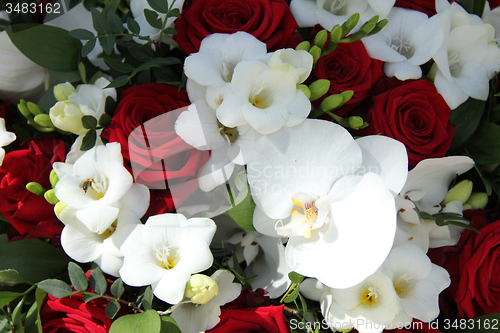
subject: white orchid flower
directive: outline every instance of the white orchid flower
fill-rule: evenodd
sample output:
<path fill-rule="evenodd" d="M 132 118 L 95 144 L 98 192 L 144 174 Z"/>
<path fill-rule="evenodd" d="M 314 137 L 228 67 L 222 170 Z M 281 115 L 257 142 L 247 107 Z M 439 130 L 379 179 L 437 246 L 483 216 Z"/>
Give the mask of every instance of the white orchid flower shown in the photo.
<path fill-rule="evenodd" d="M 149 218 L 145 225 L 136 225 L 120 249 L 124 257 L 124 262 L 119 275 L 125 283 L 132 286 L 139 286 L 152 285 L 154 295 L 167 303 L 175 304 L 183 300 L 186 283 L 192 274 L 206 270 L 212 265 L 213 259 L 209 246 L 216 229 L 215 223 L 211 220 L 206 218 L 194 218 L 187 220 L 182 214 L 161 214 Z"/>
<path fill-rule="evenodd" d="M 428 18 L 426 14 L 412 10 L 400 8 L 393 8 L 388 17 L 389 22 L 379 33 L 362 39 L 364 45 L 370 57 L 376 59 L 384 61 L 384 71 L 387 76 L 391 77 L 396 76 L 399 80 L 418 79 L 423 75 L 419 65 L 425 64 L 432 58 L 441 46 L 444 40 L 444 32 L 439 18 Z"/>
<path fill-rule="evenodd" d="M 133 184 L 133 178 L 123 165 L 120 144 L 116 143 L 110 143 L 105 146 L 97 146 L 86 152 L 73 164 L 56 162 L 53 167 L 59 179 L 54 189 L 56 197 L 65 205 L 76 210 L 75 214 L 77 219 L 81 222 L 93 233 L 103 234 L 117 218 L 120 210 L 123 206 L 121 202 L 122 198 L 126 197 L 128 202 L 135 202 L 132 206 L 126 208 L 134 212 L 139 216 L 143 215 L 149 204 L 149 190 L 143 185 Z"/>
<path fill-rule="evenodd" d="M 451 282 L 448 272 L 444 269 L 432 263 L 422 250 L 418 246 L 410 244 L 406 244 L 393 248 L 382 268 L 383 273 L 391 279 L 394 287 L 399 299 L 402 309 L 394 319 L 391 324 L 391 328 L 400 328 L 412 322 L 413 318 L 426 322 L 434 320 L 439 314 L 439 308 L 438 299 L 440 292 L 449 286 Z"/>
<path fill-rule="evenodd" d="M 394 194 L 399 192 L 406 180 L 407 168 L 407 157 L 405 147 L 395 140 L 380 136 L 371 136 L 355 141 L 346 130 L 340 126 L 329 122 L 317 120 L 306 120 L 303 124 L 263 137 L 257 142 L 251 162 L 248 166 L 248 178 L 254 200 L 258 209 L 254 214 L 254 225 L 258 231 L 268 235 L 281 236 L 289 236 L 285 252 L 288 265 L 295 271 L 303 275 L 316 278 L 330 287 L 345 288 L 355 285 L 376 271 L 388 255 L 393 242 L 396 225 Z M 352 272 L 348 276 L 343 274 L 333 274 L 333 267 L 321 264 L 325 252 L 336 256 L 336 266 Z"/>
<path fill-rule="evenodd" d="M 225 270 L 217 270 L 211 277 L 218 286 L 218 293 L 205 304 L 196 304 L 188 302 L 181 303 L 174 307 L 171 315 L 174 319 L 183 333 L 195 333 L 204 332 L 216 326 L 220 320 L 219 316 L 221 312 L 220 306 L 230 302 L 237 298 L 241 292 L 241 285 L 237 283 L 233 283 L 234 275 Z"/>

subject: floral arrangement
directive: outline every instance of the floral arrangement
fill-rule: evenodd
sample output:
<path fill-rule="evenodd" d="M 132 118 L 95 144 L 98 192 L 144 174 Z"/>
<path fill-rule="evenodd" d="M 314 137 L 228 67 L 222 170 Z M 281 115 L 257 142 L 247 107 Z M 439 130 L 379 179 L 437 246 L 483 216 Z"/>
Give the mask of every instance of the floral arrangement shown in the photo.
<path fill-rule="evenodd" d="M 68 0 L 6 0 L 0 8 L 0 332 L 177 332 L 188 333 L 211 332 L 437 332 L 498 330 L 500 317 L 499 279 L 500 119 L 498 76 L 500 69 L 500 1 L 396 0 Z"/>

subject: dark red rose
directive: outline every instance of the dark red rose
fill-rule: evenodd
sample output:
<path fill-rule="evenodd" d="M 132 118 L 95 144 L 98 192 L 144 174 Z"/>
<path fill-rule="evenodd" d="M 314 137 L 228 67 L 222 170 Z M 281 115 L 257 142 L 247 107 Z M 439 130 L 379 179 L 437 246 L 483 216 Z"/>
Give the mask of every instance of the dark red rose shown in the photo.
<path fill-rule="evenodd" d="M 426 14 L 430 17 L 436 14 L 435 4 L 435 0 L 396 0 L 395 7 L 405 8 L 415 10 Z"/>
<path fill-rule="evenodd" d="M 193 0 L 191 6 L 184 8 L 180 18 L 175 21 L 175 26 L 177 33 L 173 38 L 187 54 L 194 53 L 199 50 L 202 39 L 214 33 L 232 34 L 238 31 L 244 31 L 251 34 L 266 44 L 268 49 L 273 50 L 284 48 L 290 38 L 298 26 L 285 0 Z"/>
<path fill-rule="evenodd" d="M 470 230 L 464 231 L 456 247 L 448 249 L 443 267 L 450 273 L 451 285 L 443 294 L 444 299 L 455 304 L 457 308 L 459 318 L 472 318 L 483 315 L 500 312 L 500 220 L 492 223 L 485 216 L 477 215 L 472 217 L 473 227 L 479 230 L 480 234 Z"/>
<path fill-rule="evenodd" d="M 431 82 L 424 80 L 412 80 L 402 81 L 392 78 L 381 80 L 374 89 L 373 104 L 369 110 L 366 121 L 369 123 L 369 127 L 362 131 L 361 135 L 380 134 L 396 139 L 406 146 L 410 165 L 415 165 L 420 161 L 427 158 L 433 158 L 444 157 L 451 143 L 455 128 L 449 123 L 450 109 L 442 97 Z"/>
<path fill-rule="evenodd" d="M 179 114 L 186 109 L 190 103 L 185 90 L 180 91 L 174 87 L 163 84 L 153 83 L 130 88 L 123 92 L 111 123 L 101 136 L 112 142 L 120 142 L 124 159 L 131 164 L 135 181 L 148 186 L 153 189 L 166 189 L 176 184 L 183 184 L 189 180 L 194 179 L 198 170 L 208 159 L 208 152 L 199 151 L 188 145 L 175 133 L 174 124 Z M 196 189 L 197 183 L 193 183 L 183 193 L 187 196 Z M 180 201 L 185 198 L 175 198 Z"/>
<path fill-rule="evenodd" d="M 57 238 L 61 233 L 63 226 L 54 214 L 53 206 L 46 201 L 44 197 L 32 193 L 25 188 L 29 182 L 36 182 L 46 189 L 50 189 L 49 175 L 54 162 L 61 162 L 65 160 L 66 152 L 65 143 L 50 136 L 25 141 L 18 150 L 7 153 L 0 169 L 0 213 L 10 222 L 10 227 L 14 229 L 9 232 L 10 236 L 19 236 L 23 238 Z"/>
<path fill-rule="evenodd" d="M 283 307 L 284 305 L 280 306 L 271 306 L 254 308 L 238 309 L 221 309 L 220 322 L 212 329 L 206 332 L 215 333 L 240 333 L 263 332 L 270 333 L 285 333 L 290 332 L 289 327 L 285 319 Z"/>
<path fill-rule="evenodd" d="M 325 79 L 330 80 L 331 84 L 327 95 L 338 94 L 344 91 L 350 90 L 354 91 L 353 97 L 341 108 L 334 112 L 338 115 L 344 117 L 348 115 L 351 110 L 362 103 L 366 98 L 370 96 L 374 86 L 384 75 L 382 69 L 382 62 L 370 58 L 362 42 L 360 41 L 353 43 L 340 43 L 333 52 L 325 56 L 320 57 L 313 71 L 314 79 Z"/>
<path fill-rule="evenodd" d="M 70 332 L 91 333 L 107 333 L 113 321 L 107 317 L 105 313 L 105 307 L 111 300 L 103 298 L 99 298 L 86 302 L 84 302 L 82 293 L 58 299 L 49 294 L 46 300 L 41 307 L 40 314 L 43 332 L 48 333 Z M 117 317 L 131 312 L 129 308 L 122 305 Z M 108 292 L 112 281 L 108 280 Z M 90 276 L 90 269 L 86 274 L 88 279 Z M 93 292 L 90 288 L 86 291 Z"/>
<path fill-rule="evenodd" d="M 492 9 L 497 7 L 500 6 L 500 0 L 488 0 L 489 4 L 490 4 L 490 8 Z"/>

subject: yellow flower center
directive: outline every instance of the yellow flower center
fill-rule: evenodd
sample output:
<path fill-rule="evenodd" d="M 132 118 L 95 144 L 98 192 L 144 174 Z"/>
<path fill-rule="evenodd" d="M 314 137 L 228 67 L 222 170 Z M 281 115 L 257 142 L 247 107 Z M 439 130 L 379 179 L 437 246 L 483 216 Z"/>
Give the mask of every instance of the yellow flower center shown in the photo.
<path fill-rule="evenodd" d="M 378 294 L 379 294 L 377 290 L 373 287 L 368 287 L 362 294 L 360 301 L 360 305 L 365 305 L 370 306 L 375 304 L 377 300 Z"/>

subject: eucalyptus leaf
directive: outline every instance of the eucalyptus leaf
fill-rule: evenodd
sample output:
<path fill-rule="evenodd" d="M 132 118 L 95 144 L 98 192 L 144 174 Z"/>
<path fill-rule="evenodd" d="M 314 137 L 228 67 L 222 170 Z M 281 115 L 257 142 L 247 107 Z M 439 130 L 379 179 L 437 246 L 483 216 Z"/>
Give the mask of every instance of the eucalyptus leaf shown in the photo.
<path fill-rule="evenodd" d="M 100 34 L 104 34 L 103 35 L 107 33 L 109 28 L 107 24 L 106 20 L 103 14 L 95 8 L 92 8 L 91 11 L 93 26 L 96 31 Z"/>
<path fill-rule="evenodd" d="M 63 298 L 71 295 L 75 293 L 74 292 L 70 286 L 66 283 L 60 280 L 54 279 L 49 279 L 41 281 L 36 286 L 45 292 L 57 298 Z"/>
<path fill-rule="evenodd" d="M 92 32 L 85 29 L 76 29 L 69 31 L 69 34 L 74 37 L 80 40 L 88 40 L 94 37 L 94 35 Z"/>
<path fill-rule="evenodd" d="M 81 267 L 76 264 L 72 262 L 71 261 L 68 265 L 68 271 L 70 280 L 75 290 L 82 291 L 83 291 L 87 290 L 88 286 L 88 280 L 85 274 L 81 268 Z"/>
<path fill-rule="evenodd" d="M 91 270 L 91 277 L 89 281 L 89 285 L 91 289 L 92 289 L 97 293 L 102 295 L 106 292 L 107 286 L 107 281 L 98 265 L 94 263 L 92 263 Z"/>
<path fill-rule="evenodd" d="M 86 42 L 81 51 L 81 56 L 83 57 L 87 57 L 90 52 L 95 48 L 96 42 L 96 38 L 92 38 Z"/>
<path fill-rule="evenodd" d="M 160 332 L 163 333 L 181 333 L 181 332 L 177 324 L 174 319 L 170 316 L 164 315 L 165 316 L 161 316 L 161 328 Z"/>
<path fill-rule="evenodd" d="M 107 96 L 106 100 L 105 101 L 105 113 L 108 115 L 112 116 L 116 107 L 116 102 L 111 96 Z"/>
<path fill-rule="evenodd" d="M 133 18 L 129 17 L 127 19 L 127 27 L 129 31 L 135 34 L 139 34 L 140 32 L 140 26 Z"/>
<path fill-rule="evenodd" d="M 119 302 L 115 300 L 114 300 L 110 302 L 105 306 L 105 313 L 108 318 L 113 319 L 116 315 L 120 309 L 121 307 Z"/>
<path fill-rule="evenodd" d="M 21 293 L 5 291 L 0 291 L 0 308 L 2 308 L 9 303 L 19 297 L 23 296 L 25 294 Z"/>
<path fill-rule="evenodd" d="M 161 321 L 160 317 L 156 311 L 151 309 L 146 311 L 142 313 L 135 314 L 122 316 L 116 319 L 113 323 L 110 328 L 109 333 L 159 333 L 161 328 Z"/>
<path fill-rule="evenodd" d="M 123 23 L 119 16 L 113 11 L 108 11 L 107 14 L 107 18 L 109 27 L 111 28 L 113 32 L 118 33 L 122 33 L 124 32 L 124 28 Z"/>
<path fill-rule="evenodd" d="M 86 115 L 81 118 L 82 126 L 86 129 L 95 129 L 97 126 L 97 120 L 95 117 L 88 115 Z"/>
<path fill-rule="evenodd" d="M 147 0 L 147 2 L 151 7 L 154 10 L 159 13 L 166 14 L 168 11 L 168 2 L 165 0 Z"/>
<path fill-rule="evenodd" d="M 144 15 L 146 19 L 147 22 L 153 27 L 158 29 L 162 29 L 162 23 L 161 19 L 158 18 L 158 14 L 154 11 L 152 11 L 148 9 L 144 9 Z"/>
<path fill-rule="evenodd" d="M 82 140 L 82 145 L 81 143 L 80 150 L 83 151 L 87 151 L 93 148 L 95 145 L 96 140 L 97 136 L 96 132 L 94 129 L 90 129 L 85 135 Z"/>
<path fill-rule="evenodd" d="M 114 281 L 110 288 L 111 294 L 115 297 L 119 299 L 123 294 L 125 290 L 124 285 L 120 277 L 118 279 Z"/>
<path fill-rule="evenodd" d="M 110 55 L 112 52 L 113 51 L 116 40 L 115 36 L 111 35 L 107 35 L 99 39 L 99 42 L 102 47 L 104 52 L 108 55 Z"/>
<path fill-rule="evenodd" d="M 111 122 L 112 118 L 107 114 L 102 114 L 99 120 L 99 126 L 103 127 L 107 127 Z"/>

